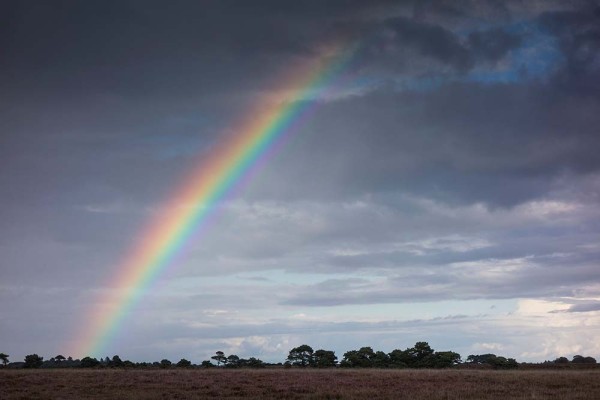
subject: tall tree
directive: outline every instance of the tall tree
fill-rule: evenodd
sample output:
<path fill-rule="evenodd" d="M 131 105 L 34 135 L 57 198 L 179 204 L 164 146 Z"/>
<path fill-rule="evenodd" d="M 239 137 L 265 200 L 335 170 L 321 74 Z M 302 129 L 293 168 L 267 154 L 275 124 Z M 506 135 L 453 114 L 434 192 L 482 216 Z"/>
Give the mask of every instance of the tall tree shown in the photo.
<path fill-rule="evenodd" d="M 213 359 L 217 361 L 217 366 L 221 366 L 219 365 L 224 364 L 227 362 L 227 358 L 224 353 L 225 352 L 219 351 L 217 351 L 215 356 L 212 356 L 211 359 Z"/>
<path fill-rule="evenodd" d="M 394 368 L 407 368 L 412 361 L 412 356 L 405 351 L 398 349 L 396 349 L 389 353 L 390 366 Z"/>
<path fill-rule="evenodd" d="M 321 349 L 314 352 L 313 357 L 313 365 L 320 368 L 331 367 L 336 367 L 337 357 L 334 352 L 335 351 L 330 351 Z"/>
<path fill-rule="evenodd" d="M 240 366 L 241 362 L 241 360 L 239 356 L 233 354 L 229 356 L 228 356 L 226 360 L 226 367 L 231 368 L 236 368 Z"/>
<path fill-rule="evenodd" d="M 293 365 L 304 367 L 312 365 L 313 359 L 313 350 L 309 345 L 304 344 L 304 345 L 299 346 L 290 350 L 287 360 Z"/>
<path fill-rule="evenodd" d="M 118 355 L 114 355 L 112 359 L 109 364 L 109 366 L 114 367 L 121 367 L 125 364 L 124 363 Z"/>
<path fill-rule="evenodd" d="M 373 357 L 371 358 L 373 367 L 378 368 L 388 368 L 390 365 L 390 359 L 389 355 L 388 355 L 382 351 L 376 351 Z"/>
<path fill-rule="evenodd" d="M 5 367 L 8 364 L 9 360 L 9 355 L 4 353 L 0 353 L 0 359 L 2 362 Z"/>
<path fill-rule="evenodd" d="M 347 351 L 344 355 L 340 366 L 345 367 L 349 367 L 368 368 L 373 367 L 373 361 L 376 354 L 371 347 L 363 347 L 358 350 Z"/>

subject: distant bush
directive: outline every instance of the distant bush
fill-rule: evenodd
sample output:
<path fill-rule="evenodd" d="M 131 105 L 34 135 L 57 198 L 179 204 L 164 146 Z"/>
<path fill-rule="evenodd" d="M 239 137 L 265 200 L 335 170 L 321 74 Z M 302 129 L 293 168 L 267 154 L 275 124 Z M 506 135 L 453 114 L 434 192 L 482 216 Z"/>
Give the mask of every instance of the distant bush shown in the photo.
<path fill-rule="evenodd" d="M 24 368 L 38 368 L 42 366 L 43 362 L 43 357 L 41 357 L 36 354 L 30 354 L 32 355 L 27 355 L 25 358 Z"/>
<path fill-rule="evenodd" d="M 473 364 L 489 365 L 496 369 L 511 369 L 518 368 L 519 364 L 515 359 L 511 358 L 507 358 L 493 354 L 483 354 L 481 355 L 469 355 L 466 362 Z"/>
<path fill-rule="evenodd" d="M 596 364 L 596 359 L 592 357 L 586 357 L 579 355 L 575 355 L 572 360 L 572 363 L 581 364 Z"/>
<path fill-rule="evenodd" d="M 99 361 L 95 358 L 93 358 L 88 356 L 81 359 L 80 366 L 83 368 L 90 368 L 95 367 L 100 365 L 100 361 Z"/>
<path fill-rule="evenodd" d="M 191 367 L 191 363 L 190 361 L 185 359 L 181 359 L 181 360 L 177 362 L 176 366 L 182 368 L 186 368 Z"/>

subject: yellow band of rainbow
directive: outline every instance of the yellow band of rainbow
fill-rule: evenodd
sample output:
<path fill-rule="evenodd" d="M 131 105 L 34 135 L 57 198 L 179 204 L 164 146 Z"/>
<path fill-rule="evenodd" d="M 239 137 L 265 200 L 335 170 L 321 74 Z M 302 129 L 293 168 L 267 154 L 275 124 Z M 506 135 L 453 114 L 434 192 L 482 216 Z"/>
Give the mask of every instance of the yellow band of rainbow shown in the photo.
<path fill-rule="evenodd" d="M 233 129 L 235 133 L 222 142 L 211 155 L 201 160 L 172 195 L 164 208 L 169 211 L 157 216 L 142 233 L 134 246 L 117 268 L 117 273 L 108 284 L 110 294 L 99 299 L 91 310 L 86 313 L 82 330 L 67 345 L 71 354 L 80 355 L 102 356 L 117 333 L 151 285 L 170 264 L 173 258 L 194 232 L 202 226 L 231 192 L 235 190 L 261 161 L 291 129 L 305 118 L 341 75 L 356 50 L 355 46 L 341 51 L 335 51 L 296 68 L 283 79 L 283 87 L 292 88 L 288 96 L 291 100 L 277 102 L 266 100 L 248 113 Z"/>

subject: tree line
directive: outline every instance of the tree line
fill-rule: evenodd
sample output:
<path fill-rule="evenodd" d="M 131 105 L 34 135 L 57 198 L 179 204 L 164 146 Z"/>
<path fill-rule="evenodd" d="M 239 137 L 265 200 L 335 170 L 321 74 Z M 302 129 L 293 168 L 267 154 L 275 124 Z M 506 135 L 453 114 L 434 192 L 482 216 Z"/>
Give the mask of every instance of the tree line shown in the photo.
<path fill-rule="evenodd" d="M 588 356 L 576 355 L 570 360 L 565 357 L 559 357 L 555 359 L 556 360 L 549 362 L 545 362 L 547 363 L 562 364 L 596 364 L 596 359 L 592 357 Z"/>
<path fill-rule="evenodd" d="M 490 367 L 496 369 L 510 369 L 520 366 L 516 359 L 490 354 L 469 355 L 464 361 L 455 351 L 436 351 L 426 342 L 421 341 L 406 349 L 395 349 L 388 353 L 381 351 L 374 351 L 371 346 L 345 352 L 339 363 L 334 351 L 322 349 L 315 350 L 310 346 L 305 344 L 291 349 L 284 363 L 271 364 L 254 357 L 246 359 L 233 354 L 227 356 L 224 352 L 218 351 L 211 358 L 196 365 L 184 358 L 175 363 L 167 359 L 153 362 L 134 362 L 122 359 L 117 355 L 98 359 L 88 356 L 78 360 L 58 354 L 46 361 L 37 354 L 26 355 L 24 362 L 10 363 L 10 367 L 21 368 L 178 368 L 264 368 L 268 366 L 282 366 L 286 368 L 413 368 L 449 368 L 461 365 Z M 572 361 L 563 356 L 543 364 L 596 364 L 596 359 L 575 354 Z M 0 360 L 5 368 L 9 365 L 9 354 L 0 353 Z"/>
<path fill-rule="evenodd" d="M 463 362 L 460 355 L 453 351 L 436 351 L 426 342 L 418 342 L 413 346 L 404 350 L 396 349 L 388 353 L 381 351 L 375 351 L 370 347 L 363 347 L 357 350 L 352 350 L 345 352 L 339 364 L 334 352 L 322 349 L 315 351 L 308 345 L 303 345 L 292 349 L 289 353 L 285 366 L 310 367 L 322 368 L 326 367 L 357 368 L 448 368 L 456 366 Z M 476 364 L 487 364 L 495 368 L 515 368 L 519 366 L 515 359 L 492 355 L 470 355 L 465 362 Z"/>

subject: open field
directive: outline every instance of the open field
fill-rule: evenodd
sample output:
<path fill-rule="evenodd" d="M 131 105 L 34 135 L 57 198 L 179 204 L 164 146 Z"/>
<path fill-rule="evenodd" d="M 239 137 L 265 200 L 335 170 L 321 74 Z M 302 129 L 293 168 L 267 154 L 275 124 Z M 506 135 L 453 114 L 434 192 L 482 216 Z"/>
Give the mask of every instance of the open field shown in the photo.
<path fill-rule="evenodd" d="M 280 370 L 273 369 L 259 370 L 138 370 L 107 369 L 98 370 L 0 370 L 0 398 L 5 399 L 181 399 L 226 398 L 272 399 L 276 398 L 299 399 L 493 399 L 600 399 L 600 370 L 578 371 L 554 371 L 530 370 L 526 371 L 438 370 Z"/>

